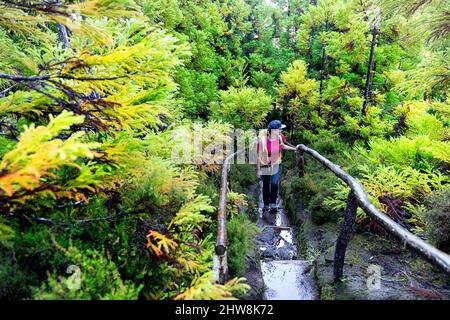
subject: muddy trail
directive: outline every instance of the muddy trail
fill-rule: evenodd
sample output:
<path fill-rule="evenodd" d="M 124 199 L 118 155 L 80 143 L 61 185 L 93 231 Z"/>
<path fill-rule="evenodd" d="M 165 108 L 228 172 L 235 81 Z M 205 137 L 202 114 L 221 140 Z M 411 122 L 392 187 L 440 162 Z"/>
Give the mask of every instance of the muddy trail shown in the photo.
<path fill-rule="evenodd" d="M 260 265 L 265 288 L 263 296 L 263 300 L 313 300 L 317 299 L 317 291 L 314 283 L 313 278 L 310 274 L 311 267 L 309 263 L 301 259 L 297 245 L 297 241 L 296 232 L 285 212 L 282 199 L 279 196 L 277 201 L 278 209 L 276 213 L 266 212 L 262 210 L 263 205 L 262 198 L 262 182 L 260 181 L 259 189 L 258 220 L 257 224 L 263 231 L 256 237 L 256 243 L 260 259 Z"/>

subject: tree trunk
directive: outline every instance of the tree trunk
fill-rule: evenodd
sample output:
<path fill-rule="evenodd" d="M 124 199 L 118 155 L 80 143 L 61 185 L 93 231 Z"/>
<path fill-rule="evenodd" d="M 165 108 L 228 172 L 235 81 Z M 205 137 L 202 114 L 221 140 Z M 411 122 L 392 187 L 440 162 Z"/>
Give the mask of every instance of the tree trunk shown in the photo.
<path fill-rule="evenodd" d="M 323 45 L 322 48 L 322 57 L 321 62 L 320 79 L 320 98 L 322 98 L 323 87 L 324 69 L 325 62 L 326 58 L 326 54 L 325 56 L 326 50 L 325 45 Z"/>
<path fill-rule="evenodd" d="M 314 25 L 311 29 L 311 32 L 309 42 L 309 51 L 308 55 L 309 59 L 309 66 L 311 67 L 313 63 L 313 47 L 315 39 L 315 28 Z"/>
<path fill-rule="evenodd" d="M 372 37 L 370 54 L 369 59 L 369 63 L 366 80 L 364 98 L 363 107 L 362 105 L 361 113 L 366 116 L 366 108 L 367 106 L 371 88 L 374 69 L 373 71 L 373 63 L 374 51 L 376 43 L 376 38 L 378 33 L 378 29 L 374 28 L 372 31 Z"/>
<path fill-rule="evenodd" d="M 324 74 L 325 70 L 326 56 L 326 46 L 325 42 L 322 46 L 322 56 L 321 61 L 320 80 L 320 98 L 322 98 L 323 84 Z M 325 26 L 325 32 L 328 32 L 328 21 L 326 21 Z"/>
<path fill-rule="evenodd" d="M 313 61 L 313 56 L 312 52 L 315 39 L 315 31 L 316 31 L 314 26 L 312 26 L 311 30 L 309 48 L 309 65 L 311 68 Z M 311 0 L 310 3 L 312 5 L 317 6 L 317 0 Z"/>
<path fill-rule="evenodd" d="M 343 274 L 343 270 L 347 246 L 354 232 L 354 226 L 357 208 L 357 202 L 356 197 L 352 189 L 348 194 L 347 205 L 344 220 L 341 231 L 337 240 L 334 258 L 334 280 L 335 282 L 340 280 Z"/>

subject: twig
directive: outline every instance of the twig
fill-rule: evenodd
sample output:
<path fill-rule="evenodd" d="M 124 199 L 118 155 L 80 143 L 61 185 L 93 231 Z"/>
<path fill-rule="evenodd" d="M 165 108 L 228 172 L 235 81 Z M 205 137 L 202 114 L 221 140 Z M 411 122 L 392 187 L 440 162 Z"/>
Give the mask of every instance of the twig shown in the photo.
<path fill-rule="evenodd" d="M 5 97 L 6 93 L 7 93 L 13 89 L 13 88 L 17 87 L 20 83 L 21 82 L 18 82 L 14 84 L 8 88 L 0 92 L 0 98 Z"/>
<path fill-rule="evenodd" d="M 89 219 L 75 220 L 76 223 L 86 223 L 104 220 L 108 220 L 112 219 L 121 218 L 121 217 L 129 215 L 143 213 L 140 211 L 135 210 L 137 211 L 125 212 L 124 212 L 117 214 L 104 217 L 95 218 Z"/>
<path fill-rule="evenodd" d="M 73 220 L 72 223 L 87 223 L 105 220 L 108 220 L 120 218 L 128 215 L 139 214 L 143 212 L 141 211 L 136 210 L 134 211 L 126 212 L 122 212 L 118 214 L 102 217 L 87 219 Z M 40 217 L 32 219 L 38 222 L 53 225 L 69 224 L 67 223 L 69 222 L 58 221 L 54 221 L 46 218 Z"/>

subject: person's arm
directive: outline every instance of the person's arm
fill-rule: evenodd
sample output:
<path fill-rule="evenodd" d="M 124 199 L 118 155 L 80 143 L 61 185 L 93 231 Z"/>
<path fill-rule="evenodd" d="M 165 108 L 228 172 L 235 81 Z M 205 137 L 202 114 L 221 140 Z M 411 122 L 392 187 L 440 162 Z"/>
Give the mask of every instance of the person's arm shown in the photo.
<path fill-rule="evenodd" d="M 295 146 L 289 143 L 285 140 L 283 138 L 283 146 L 282 146 L 284 150 L 288 150 L 295 151 L 297 150 L 297 146 Z"/>
<path fill-rule="evenodd" d="M 288 150 L 297 151 L 299 146 L 300 145 L 295 146 L 291 144 L 285 140 L 284 135 L 283 137 L 283 149 Z"/>

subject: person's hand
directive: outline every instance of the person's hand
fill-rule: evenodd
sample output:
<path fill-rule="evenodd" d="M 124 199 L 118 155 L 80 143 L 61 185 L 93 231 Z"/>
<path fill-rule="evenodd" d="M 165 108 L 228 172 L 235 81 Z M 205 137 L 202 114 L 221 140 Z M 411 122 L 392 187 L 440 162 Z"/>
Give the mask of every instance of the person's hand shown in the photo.
<path fill-rule="evenodd" d="M 299 150 L 300 146 L 300 145 L 299 143 L 296 147 L 296 152 Z"/>
<path fill-rule="evenodd" d="M 261 175 L 261 170 L 257 170 L 256 172 L 256 176 L 257 180 L 260 179 Z"/>

